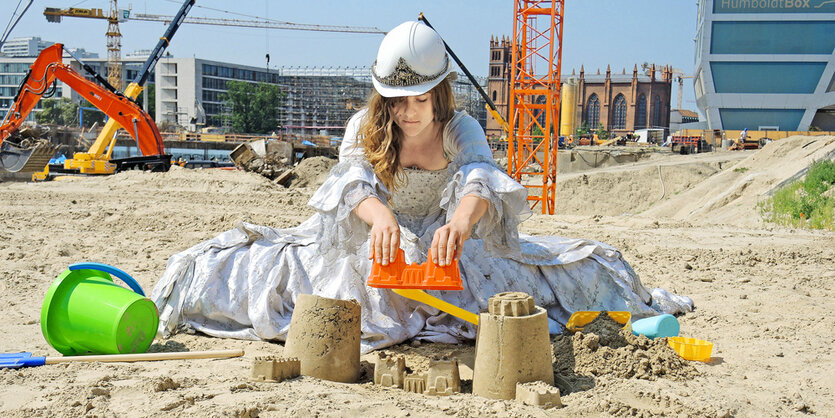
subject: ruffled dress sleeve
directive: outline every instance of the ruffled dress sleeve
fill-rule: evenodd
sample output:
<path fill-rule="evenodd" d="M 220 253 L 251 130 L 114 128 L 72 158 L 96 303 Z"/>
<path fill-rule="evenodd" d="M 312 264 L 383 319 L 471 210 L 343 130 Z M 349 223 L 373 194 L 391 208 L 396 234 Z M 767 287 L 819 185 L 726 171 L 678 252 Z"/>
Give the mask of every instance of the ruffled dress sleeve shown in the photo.
<path fill-rule="evenodd" d="M 307 203 L 318 212 L 321 222 L 317 235 L 317 242 L 320 253 L 326 253 L 332 250 L 354 251 L 362 245 L 368 236 L 369 226 L 354 213 L 354 209 L 366 198 L 376 197 L 387 205 L 389 193 L 385 186 L 379 181 L 372 167 L 366 158 L 357 138 L 361 122 L 367 110 L 361 110 L 352 117 L 346 126 L 345 135 L 340 146 L 339 163 L 333 167 L 326 180 Z"/>
<path fill-rule="evenodd" d="M 446 210 L 447 222 L 450 220 L 461 199 L 468 195 L 475 195 L 489 202 L 487 213 L 474 226 L 473 237 L 483 240 L 485 249 L 495 256 L 508 257 L 520 254 L 518 225 L 532 214 L 527 202 L 527 192 L 524 187 L 505 173 L 493 160 L 492 153 L 482 129 L 476 120 L 463 112 L 457 112 L 444 129 L 444 153 L 451 162 L 449 166 L 451 180 L 443 192 L 440 203 L 441 207 Z"/>

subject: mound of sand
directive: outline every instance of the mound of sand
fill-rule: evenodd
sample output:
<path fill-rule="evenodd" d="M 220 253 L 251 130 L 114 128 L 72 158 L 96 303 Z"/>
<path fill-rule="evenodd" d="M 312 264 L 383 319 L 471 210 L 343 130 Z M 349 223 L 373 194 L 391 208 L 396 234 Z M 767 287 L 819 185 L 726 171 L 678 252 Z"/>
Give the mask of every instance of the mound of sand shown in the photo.
<path fill-rule="evenodd" d="M 299 188 L 304 187 L 317 188 L 326 181 L 327 176 L 331 169 L 337 162 L 337 160 L 322 156 L 318 156 L 304 159 L 293 169 L 294 173 L 294 177 L 290 184 L 291 188 Z"/>
<path fill-rule="evenodd" d="M 770 143 L 729 169 L 715 175 L 676 197 L 660 204 L 657 204 L 643 214 L 650 217 L 679 219 L 683 220 L 751 226 L 761 225 L 762 221 L 756 210 L 756 206 L 759 201 L 787 181 L 800 177 L 813 162 L 820 159 L 835 159 L 835 136 L 795 136 Z"/>
<path fill-rule="evenodd" d="M 623 215 L 643 212 L 659 202 L 673 198 L 677 194 L 690 189 L 706 179 L 721 171 L 724 161 L 708 161 L 666 165 L 655 164 L 635 166 L 629 170 L 621 169 L 609 171 L 584 173 L 571 175 L 558 175 L 556 190 L 556 211 L 565 214 L 592 215 Z"/>
<path fill-rule="evenodd" d="M 600 331 L 554 337 L 557 383 L 563 390 L 563 410 L 550 410 L 463 394 L 447 397 L 430 397 L 371 385 L 368 370 L 376 352 L 363 357 L 366 373 L 361 383 L 348 385 L 302 377 L 275 384 L 248 381 L 253 356 L 282 356 L 281 343 L 232 340 L 185 334 L 156 340 L 149 351 L 246 350 L 245 358 L 124 363 L 70 363 L 23 369 L 0 369 L 0 413 L 4 416 L 286 416 L 290 415 L 435 416 L 537 416 L 664 415 L 697 416 L 783 416 L 813 413 L 826 416 L 835 414 L 832 347 L 835 342 L 835 324 L 830 307 L 835 296 L 835 233 L 749 225 L 750 221 L 733 216 L 719 224 L 708 222 L 745 201 L 768 191 L 832 149 L 832 138 L 783 139 L 757 151 L 672 155 L 578 173 L 560 174 L 558 204 L 578 211 L 554 216 L 536 215 L 521 225 L 523 232 L 595 239 L 615 245 L 648 287 L 660 287 L 694 298 L 698 309 L 679 318 L 683 335 L 714 341 L 713 359 L 709 363 L 689 362 L 683 366 L 653 343 L 616 334 L 600 339 Z M 284 188 L 257 174 L 240 171 L 173 169 L 167 173 L 127 172 L 107 177 L 76 178 L 44 183 L 0 182 L 0 260 L 1 352 L 31 351 L 36 355 L 58 356 L 40 333 L 40 309 L 46 289 L 69 264 L 86 261 L 112 264 L 131 274 L 147 292 L 154 286 L 172 255 L 246 221 L 279 228 L 297 225 L 313 213 L 306 203 L 329 166 L 313 158 L 306 186 Z M 474 344 L 414 344 L 390 346 L 385 352 L 405 354 L 408 368 L 422 371 L 433 356 L 458 358 L 465 392 L 474 362 Z M 759 171 L 735 200 L 719 205 L 729 187 Z M 638 216 L 616 216 L 646 207 L 646 200 L 656 202 Z M 614 216 L 591 216 L 598 209 Z"/>
<path fill-rule="evenodd" d="M 629 328 L 625 329 L 603 312 L 591 323 L 586 325 L 581 332 L 577 332 L 572 335 L 566 334 L 555 336 L 552 340 L 554 355 L 554 367 L 561 393 L 567 394 L 583 389 L 591 376 L 612 376 L 624 379 L 631 378 L 649 380 L 664 378 L 676 380 L 690 380 L 699 374 L 693 365 L 679 357 L 669 346 L 664 338 L 651 340 L 644 336 L 635 336 Z"/>

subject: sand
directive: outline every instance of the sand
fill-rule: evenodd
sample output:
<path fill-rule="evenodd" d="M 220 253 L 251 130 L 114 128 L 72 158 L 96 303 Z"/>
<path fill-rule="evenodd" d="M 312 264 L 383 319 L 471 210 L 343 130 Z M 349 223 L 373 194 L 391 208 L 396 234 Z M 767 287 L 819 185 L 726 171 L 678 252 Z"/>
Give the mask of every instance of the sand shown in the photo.
<path fill-rule="evenodd" d="M 575 364 L 557 349 L 558 386 L 563 385 L 563 408 L 546 410 L 513 402 L 489 400 L 470 395 L 474 348 L 473 341 L 455 345 L 406 343 L 384 351 L 406 355 L 407 367 L 417 372 L 428 366 L 430 356 L 455 356 L 460 363 L 463 394 L 436 398 L 373 386 L 370 372 L 376 353 L 365 355 L 359 384 L 344 384 L 303 377 L 279 383 L 256 383 L 248 380 L 252 357 L 283 354 L 279 343 L 239 341 L 184 334 L 153 342 L 152 352 L 242 348 L 246 357 L 221 360 L 186 360 L 134 363 L 76 363 L 0 371 L 0 415 L 7 416 L 354 416 L 481 416 L 549 416 L 650 415 L 739 416 L 835 415 L 835 356 L 835 317 L 831 313 L 835 272 L 835 233 L 792 229 L 762 223 L 755 205 L 770 190 L 835 149 L 835 137 L 796 137 L 771 143 L 760 151 L 720 152 L 690 156 L 669 155 L 616 166 L 559 175 L 558 216 L 536 215 L 521 225 L 524 232 L 596 239 L 615 245 L 648 286 L 659 287 L 694 298 L 696 311 L 680 317 L 681 334 L 715 343 L 712 361 L 677 364 L 659 360 L 656 369 L 674 372 L 657 374 L 625 370 L 650 344 L 621 357 L 616 348 L 600 346 L 593 353 L 591 335 L 555 337 L 570 340 Z M 257 174 L 222 170 L 188 170 L 175 167 L 168 173 L 127 172 L 108 177 L 68 179 L 42 183 L 0 182 L 0 304 L 2 312 L 0 352 L 32 351 L 37 355 L 59 356 L 40 334 L 40 307 L 51 281 L 71 263 L 85 261 L 105 262 L 123 268 L 149 292 L 163 271 L 169 256 L 245 221 L 277 227 L 296 226 L 313 212 L 305 205 L 321 178 L 284 188 Z M 615 353 L 601 360 L 591 355 L 606 348 Z M 585 345 L 589 361 L 575 361 Z"/>

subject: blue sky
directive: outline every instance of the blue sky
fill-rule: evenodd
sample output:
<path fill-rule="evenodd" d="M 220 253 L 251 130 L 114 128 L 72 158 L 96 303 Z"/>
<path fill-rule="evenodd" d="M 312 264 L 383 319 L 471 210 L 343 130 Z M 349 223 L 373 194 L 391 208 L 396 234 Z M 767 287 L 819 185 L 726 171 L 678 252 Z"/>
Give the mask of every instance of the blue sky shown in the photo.
<path fill-rule="evenodd" d="M 374 26 L 386 31 L 406 20 L 414 20 L 422 11 L 473 74 L 486 76 L 488 69 L 490 35 L 512 35 L 513 2 L 509 0 L 383 1 L 344 0 L 340 1 L 198 0 L 189 16 L 247 19 L 262 17 L 289 22 L 329 25 Z M 696 30 L 696 0 L 566 0 L 562 72 L 569 74 L 583 63 L 587 73 L 604 72 L 608 63 L 617 74 L 624 68 L 629 72 L 635 63 L 652 62 L 662 65 L 669 64 L 689 75 L 694 67 L 694 38 Z M 256 29 L 220 26 L 184 25 L 177 33 L 168 50 L 175 56 L 188 56 L 258 66 L 265 65 L 265 54 L 270 53 L 271 67 L 284 66 L 365 66 L 373 61 L 382 35 Z M 62 23 L 48 23 L 42 14 L 45 7 L 109 8 L 107 0 L 36 0 L 10 37 L 38 36 L 46 40 L 63 43 L 72 48 L 81 47 L 106 57 L 105 42 L 106 21 L 65 17 Z M 166 27 L 162 23 L 129 21 L 120 25 L 123 54 L 139 49 L 151 49 Z M 134 13 L 174 15 L 181 5 L 181 0 L 121 0 L 119 8 L 131 7 Z M 0 5 L 0 24 L 4 27 L 19 0 L 1 0 Z M 696 109 L 691 80 L 685 80 L 683 108 Z M 671 100 L 675 103 L 677 93 L 675 89 Z"/>

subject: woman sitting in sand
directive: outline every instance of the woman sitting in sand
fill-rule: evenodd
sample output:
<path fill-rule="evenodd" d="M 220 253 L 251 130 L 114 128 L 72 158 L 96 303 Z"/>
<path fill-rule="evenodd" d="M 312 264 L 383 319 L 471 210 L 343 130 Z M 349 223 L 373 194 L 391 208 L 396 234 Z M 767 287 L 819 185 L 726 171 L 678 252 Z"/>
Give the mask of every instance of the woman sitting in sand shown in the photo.
<path fill-rule="evenodd" d="M 472 313 L 486 309 L 488 298 L 499 292 L 520 291 L 532 295 L 536 303 L 547 310 L 551 334 L 561 332 L 570 314 L 578 310 L 629 310 L 635 317 L 692 310 L 692 300 L 657 289 L 647 290 L 617 250 L 605 244 L 583 239 L 519 235 L 517 226 L 530 215 L 525 189 L 496 165 L 482 129 L 475 119 L 456 110 L 449 80 L 451 64 L 439 35 L 420 22 L 406 22 L 391 30 L 382 41 L 372 71 L 374 88 L 367 107 L 353 116 L 347 125 L 338 163 L 308 203 L 318 212 L 296 228 L 278 229 L 246 223 L 172 257 L 152 296 L 160 311 L 160 330 L 165 336 L 186 328 L 214 336 L 247 339 L 285 340 L 295 301 L 300 293 L 357 301 L 362 305 L 362 347 L 364 352 L 412 339 L 452 343 L 476 337 L 474 326 L 423 304 L 397 295 L 390 290 L 367 287 L 366 282 L 374 259 L 384 265 L 394 260 L 398 248 L 405 251 L 406 262 L 425 262 L 430 249 L 438 264 L 459 263 L 464 290 L 429 292 Z"/>

